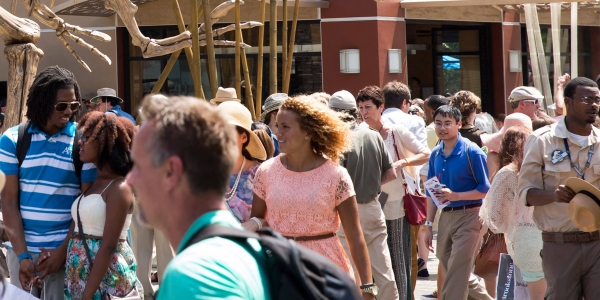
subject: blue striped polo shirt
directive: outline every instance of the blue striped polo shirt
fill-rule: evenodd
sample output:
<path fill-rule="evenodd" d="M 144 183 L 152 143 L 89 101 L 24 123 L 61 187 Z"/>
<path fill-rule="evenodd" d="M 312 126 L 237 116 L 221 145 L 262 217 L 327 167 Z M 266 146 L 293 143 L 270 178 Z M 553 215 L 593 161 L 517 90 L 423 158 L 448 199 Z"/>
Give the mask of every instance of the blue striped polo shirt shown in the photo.
<path fill-rule="evenodd" d="M 56 248 L 63 242 L 69 230 L 72 219 L 71 212 L 71 207 L 80 191 L 80 185 L 71 156 L 77 123 L 70 122 L 61 131 L 52 136 L 47 135 L 36 126 L 32 125 L 29 130 L 32 135 L 31 145 L 19 170 L 16 152 L 16 144 L 18 137 L 18 126 L 10 127 L 0 139 L 0 169 L 7 175 L 19 175 L 20 197 L 20 210 L 22 218 L 26 243 L 29 252 L 40 253 L 39 247 L 51 249 Z M 82 171 L 82 182 L 86 183 L 91 182 L 95 179 L 97 174 L 95 166 L 90 163 L 84 163 Z M 10 241 L 6 245 L 11 247 Z"/>

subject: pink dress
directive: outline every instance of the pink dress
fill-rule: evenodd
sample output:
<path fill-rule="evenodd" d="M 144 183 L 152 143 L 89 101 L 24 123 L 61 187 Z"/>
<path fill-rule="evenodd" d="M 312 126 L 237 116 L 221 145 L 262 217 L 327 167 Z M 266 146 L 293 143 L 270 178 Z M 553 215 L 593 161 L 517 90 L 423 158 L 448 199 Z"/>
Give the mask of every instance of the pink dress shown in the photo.
<path fill-rule="evenodd" d="M 351 179 L 346 169 L 328 160 L 321 166 L 313 170 L 302 172 L 294 172 L 287 169 L 282 164 L 279 156 L 264 162 L 257 171 L 254 184 L 254 193 L 266 202 L 267 208 L 266 219 L 271 227 L 285 236 L 312 236 L 321 235 L 338 231 L 340 224 L 340 218 L 336 207 L 350 197 L 355 195 Z M 337 236 L 331 238 L 309 241 L 298 241 L 299 244 L 319 253 L 328 258 L 353 276 L 351 264 Z"/>

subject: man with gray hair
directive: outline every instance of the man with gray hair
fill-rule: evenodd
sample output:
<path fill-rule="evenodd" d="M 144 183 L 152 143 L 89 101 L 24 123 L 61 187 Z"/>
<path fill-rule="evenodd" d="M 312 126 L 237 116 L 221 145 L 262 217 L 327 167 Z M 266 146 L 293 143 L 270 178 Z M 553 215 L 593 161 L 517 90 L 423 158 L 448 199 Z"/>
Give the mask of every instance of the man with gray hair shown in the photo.
<path fill-rule="evenodd" d="M 541 102 L 545 97 L 535 87 L 525 86 L 521 86 L 512 90 L 508 100 L 510 104 L 512 109 L 516 112 L 522 113 L 528 116 L 533 120 L 537 118 L 537 111 L 540 107 Z"/>
<path fill-rule="evenodd" d="M 356 125 L 357 112 L 356 100 L 350 92 L 343 90 L 333 94 L 328 103 L 329 107 L 333 110 L 345 113 L 343 120 L 351 124 L 352 136 L 352 147 L 344 156 L 340 163 L 347 169 L 355 187 L 360 221 L 365 241 L 368 249 L 373 277 L 375 282 L 379 288 L 378 299 L 398 299 L 398 292 L 395 281 L 387 239 L 387 231 L 385 217 L 378 200 L 382 184 L 396 179 L 396 172 L 392 165 L 392 160 L 380 134 L 374 130 Z M 339 229 L 338 236 L 347 254 L 350 255 L 349 248 L 342 228 Z"/>
<path fill-rule="evenodd" d="M 266 255 L 256 239 L 238 240 L 217 237 L 207 238 L 198 242 L 193 242 L 194 236 L 204 228 L 214 224 L 242 229 L 241 225 L 227 209 L 224 199 L 231 170 L 237 158 L 237 131 L 219 112 L 205 101 L 193 98 L 169 97 L 169 106 L 162 105 L 162 100 L 151 97 L 144 101 L 141 112 L 143 123 L 133 140 L 132 155 L 135 165 L 127 176 L 127 183 L 132 186 L 140 202 L 140 219 L 164 233 L 177 253 L 166 269 L 157 299 L 269 299 L 270 286 L 265 267 Z"/>

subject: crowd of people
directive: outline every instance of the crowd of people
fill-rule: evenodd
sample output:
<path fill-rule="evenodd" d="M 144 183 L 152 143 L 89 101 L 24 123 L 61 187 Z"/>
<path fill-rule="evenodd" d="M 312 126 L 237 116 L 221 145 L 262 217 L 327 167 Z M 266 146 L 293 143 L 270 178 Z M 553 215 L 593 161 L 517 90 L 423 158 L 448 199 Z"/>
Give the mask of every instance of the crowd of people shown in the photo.
<path fill-rule="evenodd" d="M 84 101 L 72 72 L 59 67 L 50 67 L 37 74 L 26 101 L 28 121 L 6 130 L 0 139 L 0 170 L 6 174 L 6 184 L 1 194 L 8 249 L 7 261 L 10 283 L 42 299 L 105 299 L 112 296 L 133 299 L 271 299 L 270 252 L 256 239 L 243 240 L 222 236 L 197 240 L 202 231 L 214 225 L 255 232 L 268 228 L 330 260 L 353 279 L 363 299 L 413 299 L 417 277 L 429 277 L 427 262 L 432 251 L 439 260 L 437 291 L 424 297 L 442 299 L 495 299 L 497 265 L 484 274 L 480 264 L 485 251 L 499 251 L 489 243 L 503 244 L 527 285 L 529 299 L 600 299 L 600 289 L 595 285 L 600 255 L 600 155 L 595 155 L 600 129 L 596 128 L 600 99 L 597 83 L 587 78 L 561 78 L 555 118 L 549 117 L 540 106 L 545 97 L 533 87 L 516 87 L 509 96 L 512 114 L 492 116 L 481 111 L 481 98 L 467 90 L 449 96 L 433 95 L 424 100 L 412 99 L 409 87 L 399 82 L 363 87 L 356 95 L 344 90 L 329 94 L 300 95 L 272 94 L 265 100 L 259 122 L 255 122 L 232 88 L 221 88 L 210 102 L 188 97 L 147 95 L 138 113 L 138 121 L 121 109 L 122 101 L 113 89 L 104 88 Z M 408 218 L 407 196 L 420 195 L 422 190 L 428 196 L 424 222 L 414 225 Z M 152 273 L 152 249 L 156 248 L 158 273 Z M 437 246 L 433 248 L 434 222 L 437 226 Z M 152 281 L 159 281 L 159 293 L 155 293 Z"/>

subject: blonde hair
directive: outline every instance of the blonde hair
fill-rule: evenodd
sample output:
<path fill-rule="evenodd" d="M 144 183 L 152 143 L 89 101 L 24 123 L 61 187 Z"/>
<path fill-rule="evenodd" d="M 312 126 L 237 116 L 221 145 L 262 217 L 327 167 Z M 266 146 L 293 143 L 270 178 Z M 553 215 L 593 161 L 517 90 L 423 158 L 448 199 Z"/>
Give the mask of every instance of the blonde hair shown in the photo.
<path fill-rule="evenodd" d="M 476 112 L 478 105 L 481 101 L 479 97 L 473 93 L 469 91 L 464 91 L 464 90 L 456 93 L 451 97 L 450 101 L 450 105 L 455 107 L 459 109 L 461 113 L 462 117 L 462 121 L 463 125 L 471 124 L 468 122 L 473 112 Z"/>
<path fill-rule="evenodd" d="M 308 96 L 315 98 L 314 99 L 327 106 L 331 97 L 332 96 L 324 92 L 316 92 Z"/>
<path fill-rule="evenodd" d="M 294 112 L 298 115 L 298 120 L 301 129 L 307 132 L 311 137 L 311 144 L 315 152 L 319 155 L 323 155 L 337 163 L 343 153 L 350 149 L 351 143 L 349 125 L 340 119 L 340 113 L 334 111 L 323 105 L 317 100 L 309 96 L 300 96 L 286 99 L 279 110 L 288 110 Z"/>

